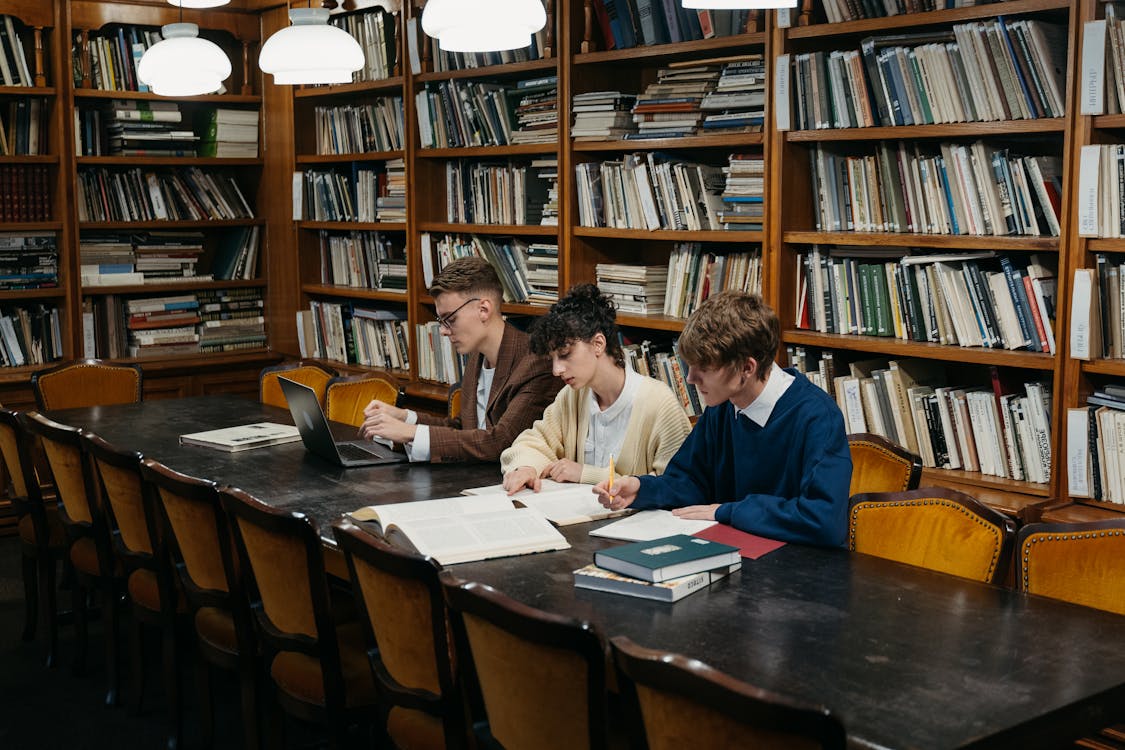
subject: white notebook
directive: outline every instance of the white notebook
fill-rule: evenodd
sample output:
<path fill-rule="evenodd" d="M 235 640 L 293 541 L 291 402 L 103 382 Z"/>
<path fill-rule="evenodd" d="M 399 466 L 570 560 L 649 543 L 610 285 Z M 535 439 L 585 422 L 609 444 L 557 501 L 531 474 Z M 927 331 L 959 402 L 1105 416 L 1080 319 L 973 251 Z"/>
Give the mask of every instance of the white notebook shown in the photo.
<path fill-rule="evenodd" d="M 678 534 L 691 535 L 715 525 L 717 521 L 694 520 L 680 519 L 667 510 L 647 510 L 590 531 L 590 536 L 629 541 L 648 541 Z"/>

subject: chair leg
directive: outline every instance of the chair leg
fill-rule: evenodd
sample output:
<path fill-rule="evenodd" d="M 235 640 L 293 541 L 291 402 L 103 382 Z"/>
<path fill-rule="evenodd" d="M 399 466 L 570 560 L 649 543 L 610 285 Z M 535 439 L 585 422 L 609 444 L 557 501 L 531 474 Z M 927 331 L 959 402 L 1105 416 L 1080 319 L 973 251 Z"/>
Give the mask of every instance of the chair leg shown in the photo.
<path fill-rule="evenodd" d="M 135 614 L 131 619 L 131 631 L 130 640 L 131 654 L 132 688 L 133 694 L 131 699 L 130 710 L 134 715 L 140 715 L 143 709 L 143 699 L 146 679 L 145 670 L 144 646 L 145 636 L 145 626 Z"/>
<path fill-rule="evenodd" d="M 252 658 L 245 658 L 240 661 L 241 702 L 242 718 L 244 730 L 245 750 L 260 750 L 260 738 L 259 733 L 260 721 L 258 701 L 259 694 L 257 676 Z"/>
<path fill-rule="evenodd" d="M 272 689 L 268 691 L 265 732 L 266 736 L 266 749 L 271 750 L 281 750 L 284 746 L 284 729 L 285 715 L 278 700 Z"/>
<path fill-rule="evenodd" d="M 163 667 L 165 678 L 165 698 L 168 706 L 171 729 L 167 746 L 169 750 L 176 750 L 183 745 L 182 739 L 183 731 L 183 706 L 181 694 L 182 664 L 178 651 L 178 640 L 176 636 L 176 623 L 173 615 L 162 626 L 162 641 Z"/>
<path fill-rule="evenodd" d="M 194 667 L 199 705 L 199 721 L 203 747 L 210 748 L 214 746 L 214 709 L 212 696 L 213 678 L 211 666 L 197 650 Z"/>
<path fill-rule="evenodd" d="M 111 579 L 103 583 L 105 622 L 105 637 L 107 680 L 107 689 L 104 703 L 108 706 L 114 706 L 118 705 L 120 679 L 119 674 L 120 670 L 118 642 L 118 621 L 120 610 L 120 605 L 115 584 Z"/>
<path fill-rule="evenodd" d="M 77 579 L 73 582 L 72 593 L 72 606 L 74 613 L 76 636 L 76 651 L 73 669 L 75 675 L 80 676 L 85 674 L 87 646 L 88 648 L 87 592 L 86 587 Z"/>
<path fill-rule="evenodd" d="M 40 599 L 43 610 L 42 616 L 47 635 L 47 647 L 46 666 L 50 668 L 55 666 L 58 643 L 58 628 L 59 624 L 58 595 L 56 583 L 56 564 L 54 558 L 48 555 L 43 555 L 39 560 L 40 569 L 38 579 L 40 590 Z"/>
<path fill-rule="evenodd" d="M 26 554 L 22 554 L 22 578 L 24 587 L 25 603 L 25 622 L 21 640 L 30 641 L 34 639 L 37 626 L 37 615 L 39 607 L 38 594 L 39 590 L 38 575 L 38 561 L 36 557 Z"/>

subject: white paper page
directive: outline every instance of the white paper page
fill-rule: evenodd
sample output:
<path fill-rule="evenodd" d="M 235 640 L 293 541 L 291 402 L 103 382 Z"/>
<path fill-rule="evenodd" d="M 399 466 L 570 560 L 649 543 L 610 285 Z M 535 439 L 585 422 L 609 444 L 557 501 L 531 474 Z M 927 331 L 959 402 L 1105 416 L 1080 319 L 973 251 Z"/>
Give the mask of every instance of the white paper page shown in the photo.
<path fill-rule="evenodd" d="M 542 515 L 532 509 L 510 509 L 505 511 L 472 514 L 468 516 L 414 519 L 395 523 L 420 553 L 432 556 L 444 565 L 549 549 L 564 549 L 570 545 Z"/>
<path fill-rule="evenodd" d="M 678 534 L 693 534 L 715 525 L 717 521 L 687 520 L 676 517 L 668 509 L 643 511 L 590 532 L 590 536 L 631 541 L 648 541 Z"/>
<path fill-rule="evenodd" d="M 463 489 L 462 495 L 506 494 L 502 484 L 498 484 L 480 487 Z M 548 492 L 561 491 L 571 490 L 575 485 L 571 483 L 565 483 L 559 482 L 549 479 L 543 479 L 541 482 L 540 494 Z M 527 495 L 532 495 L 537 494 L 529 489 L 524 489 L 512 496 L 516 498 L 521 498 Z M 580 485 L 588 489 L 591 485 Z"/>
<path fill-rule="evenodd" d="M 624 514 L 628 510 L 612 512 L 600 504 L 596 495 L 592 491 L 592 485 L 582 484 L 570 484 L 565 489 L 548 492 L 532 493 L 519 493 L 513 497 L 527 507 L 536 509 L 549 520 L 560 525 L 570 525 Z"/>
<path fill-rule="evenodd" d="M 503 495 L 490 495 L 488 496 L 465 497 L 461 496 L 403 503 L 368 506 L 351 513 L 352 518 L 362 521 L 378 520 L 384 528 L 391 523 L 397 524 L 404 521 L 445 517 L 459 517 L 472 514 L 500 511 L 512 511 L 514 507 L 510 499 Z"/>

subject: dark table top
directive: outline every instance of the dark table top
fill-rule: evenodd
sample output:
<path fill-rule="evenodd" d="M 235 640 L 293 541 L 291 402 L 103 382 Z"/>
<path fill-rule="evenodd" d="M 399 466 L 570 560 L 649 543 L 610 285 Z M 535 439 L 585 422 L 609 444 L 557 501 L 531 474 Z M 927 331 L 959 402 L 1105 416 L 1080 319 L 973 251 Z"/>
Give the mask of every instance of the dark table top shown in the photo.
<path fill-rule="evenodd" d="M 788 545 L 756 561 L 744 560 L 741 572 L 673 604 L 573 588 L 571 572 L 591 561 L 595 550 L 613 543 L 587 536 L 591 524 L 563 528 L 570 550 L 452 566 L 458 576 L 488 583 L 527 604 L 595 622 L 605 636 L 627 635 L 639 644 L 684 653 L 758 686 L 830 707 L 843 721 L 854 746 L 883 748 L 1052 747 L 1125 717 L 1125 618 L 838 550 Z M 494 465 L 404 465 L 342 470 L 305 453 L 300 442 L 234 454 L 178 444 L 178 434 L 260 421 L 290 422 L 287 412 L 233 397 L 209 397 L 60 412 L 51 415 L 68 424 L 85 426 L 117 445 L 138 449 L 178 470 L 236 485 L 279 507 L 305 511 L 326 525 L 334 516 L 365 505 L 453 495 L 465 487 L 499 482 L 499 472 Z"/>

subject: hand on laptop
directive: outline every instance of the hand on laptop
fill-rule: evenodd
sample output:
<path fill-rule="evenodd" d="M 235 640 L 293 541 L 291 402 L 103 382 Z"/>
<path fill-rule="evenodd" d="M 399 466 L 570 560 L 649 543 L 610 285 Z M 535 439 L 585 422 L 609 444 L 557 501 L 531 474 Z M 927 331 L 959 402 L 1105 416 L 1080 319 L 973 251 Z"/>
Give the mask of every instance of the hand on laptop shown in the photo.
<path fill-rule="evenodd" d="M 407 410 L 376 400 L 372 400 L 365 408 L 364 413 L 365 417 L 371 417 L 377 413 L 386 414 L 393 418 L 401 421 L 405 421 L 407 414 Z"/>
<path fill-rule="evenodd" d="M 406 411 L 374 400 L 365 410 L 366 418 L 360 430 L 361 434 L 367 439 L 382 438 L 388 439 L 398 443 L 409 443 L 413 441 L 417 429 L 416 425 L 404 423 L 403 419 L 406 415 Z"/>

